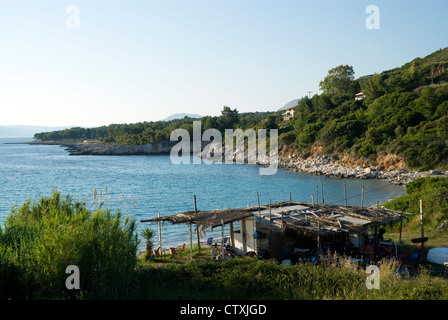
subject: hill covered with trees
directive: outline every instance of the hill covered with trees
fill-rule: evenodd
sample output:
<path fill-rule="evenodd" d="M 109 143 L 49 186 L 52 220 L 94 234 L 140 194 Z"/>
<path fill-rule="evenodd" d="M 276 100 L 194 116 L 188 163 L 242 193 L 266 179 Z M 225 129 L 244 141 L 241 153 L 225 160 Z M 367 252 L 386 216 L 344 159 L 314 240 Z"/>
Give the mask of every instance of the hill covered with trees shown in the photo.
<path fill-rule="evenodd" d="M 239 113 L 237 109 L 232 109 L 228 106 L 224 106 L 220 116 L 213 117 L 209 116 L 198 118 L 185 117 L 181 119 L 177 119 L 166 121 L 144 122 L 129 124 L 114 124 L 93 128 L 86 128 L 76 127 L 68 129 L 55 131 L 38 133 L 34 135 L 34 139 L 43 142 L 47 142 L 52 141 L 56 142 L 63 141 L 65 142 L 72 141 L 96 140 L 105 143 L 113 143 L 121 145 L 140 145 L 168 141 L 172 131 L 178 128 L 182 128 L 187 130 L 192 136 L 193 130 L 193 121 L 201 121 L 201 127 L 203 131 L 212 128 L 218 129 L 224 133 L 225 129 L 241 128 L 244 129 L 271 126 L 276 127 L 275 123 L 279 121 L 279 113 L 269 112 Z"/>
<path fill-rule="evenodd" d="M 448 167 L 448 48 L 438 51 L 424 58 L 417 58 L 399 68 L 357 79 L 353 79 L 353 68 L 349 66 L 340 66 L 330 70 L 327 77 L 320 83 L 323 94 L 302 98 L 298 104 L 292 123 L 294 130 L 292 135 L 295 139 L 297 152 L 302 155 L 312 154 L 316 150 L 322 153 L 340 156 L 349 155 L 355 158 L 361 158 L 373 165 L 381 163 L 382 158 L 393 155 L 410 168 L 423 170 Z M 354 99 L 355 93 L 364 93 L 364 98 L 359 100 Z"/>
<path fill-rule="evenodd" d="M 168 141 L 173 130 L 181 127 L 192 133 L 193 120 L 201 120 L 202 130 L 215 128 L 221 131 L 232 128 L 279 129 L 280 145 L 305 158 L 318 154 L 330 155 L 337 158 L 346 157 L 360 159 L 371 166 L 382 166 L 386 160 L 401 168 L 418 170 L 439 169 L 448 170 L 448 47 L 435 52 L 425 58 L 418 58 L 400 67 L 377 74 L 362 77 L 355 79 L 353 66 L 341 65 L 331 69 L 319 85 L 322 92 L 311 97 L 306 96 L 298 100 L 294 116 L 291 120 L 284 122 L 281 115 L 283 111 L 269 112 L 242 113 L 225 105 L 220 116 L 215 117 L 208 116 L 198 119 L 186 118 L 169 121 L 145 122 L 131 124 L 116 124 L 95 128 L 76 128 L 36 134 L 34 138 L 40 141 L 80 141 L 91 139 L 123 145 L 137 145 Z M 360 99 L 354 99 L 357 93 L 364 93 Z"/>

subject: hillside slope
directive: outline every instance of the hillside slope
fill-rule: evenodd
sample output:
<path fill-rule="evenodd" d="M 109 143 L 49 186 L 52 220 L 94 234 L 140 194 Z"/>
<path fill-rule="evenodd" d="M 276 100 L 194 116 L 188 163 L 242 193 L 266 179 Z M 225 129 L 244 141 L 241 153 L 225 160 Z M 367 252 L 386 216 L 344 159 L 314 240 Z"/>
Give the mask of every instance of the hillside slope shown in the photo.
<path fill-rule="evenodd" d="M 395 169 L 406 169 L 423 170 L 448 168 L 448 47 L 423 58 L 417 58 L 401 67 L 352 81 L 349 91 L 341 93 L 322 93 L 311 98 L 305 97 L 298 103 L 294 117 L 291 121 L 294 128 L 292 132 L 296 138 L 294 144 L 287 144 L 297 153 L 305 157 L 312 155 L 324 154 L 346 159 L 347 164 L 361 161 L 368 165 L 375 165 Z M 365 95 L 364 100 L 355 100 L 354 95 L 361 90 Z"/>

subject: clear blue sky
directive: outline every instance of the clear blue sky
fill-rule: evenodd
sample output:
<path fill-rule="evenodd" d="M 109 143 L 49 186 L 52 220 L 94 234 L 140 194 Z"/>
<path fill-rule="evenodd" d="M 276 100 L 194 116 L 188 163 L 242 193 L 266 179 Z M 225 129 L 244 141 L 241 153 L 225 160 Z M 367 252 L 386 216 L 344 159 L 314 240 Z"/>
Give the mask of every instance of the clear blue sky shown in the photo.
<path fill-rule="evenodd" d="M 223 106 L 227 105 L 242 112 L 276 110 L 291 100 L 305 96 L 308 91 L 319 93 L 318 84 L 332 67 L 342 64 L 352 64 L 358 77 L 400 66 L 416 57 L 423 57 L 438 49 L 447 47 L 448 0 L 425 1 L 335 0 L 320 1 L 284 0 L 125 0 L 120 1 L 104 0 L 0 0 L 0 125 L 50 125 L 91 126 L 159 120 L 174 113 L 197 113 L 203 115 L 219 115 Z M 380 30 L 368 30 L 364 23 L 369 15 L 365 12 L 368 5 L 376 5 L 380 10 Z M 67 18 L 74 17 L 65 11 L 70 4 L 79 8 L 79 30 L 70 30 L 66 25 Z"/>

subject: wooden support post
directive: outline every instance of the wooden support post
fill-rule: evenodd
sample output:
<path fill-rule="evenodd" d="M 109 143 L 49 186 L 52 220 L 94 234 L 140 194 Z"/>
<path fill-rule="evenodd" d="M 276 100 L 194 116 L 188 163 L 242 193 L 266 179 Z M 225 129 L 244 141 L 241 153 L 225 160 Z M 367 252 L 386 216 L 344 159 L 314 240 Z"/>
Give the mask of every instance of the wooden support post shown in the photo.
<path fill-rule="evenodd" d="M 420 206 L 420 211 L 421 229 L 421 239 L 420 246 L 421 246 L 419 251 L 418 252 L 418 256 L 414 266 L 416 267 L 420 258 L 420 256 L 424 246 L 424 239 L 423 241 L 424 235 L 423 217 L 423 205 L 422 200 L 421 198 L 419 202 Z"/>
<path fill-rule="evenodd" d="M 292 196 L 290 191 L 289 196 L 290 202 L 292 202 Z"/>
<path fill-rule="evenodd" d="M 197 238 L 198 250 L 199 254 L 201 250 L 200 239 L 199 228 L 196 222 L 196 230 Z M 195 214 L 197 214 L 197 204 L 196 197 L 194 194 L 194 206 Z"/>
<path fill-rule="evenodd" d="M 158 230 L 159 244 L 159 248 L 160 252 L 159 252 L 162 257 L 163 253 L 162 245 L 161 228 L 161 223 L 159 219 L 158 224 Z M 158 213 L 158 218 L 160 218 L 160 213 Z"/>
<path fill-rule="evenodd" d="M 230 226 L 230 235 L 229 244 L 232 250 L 233 248 L 234 250 L 234 237 L 233 222 L 231 222 L 229 228 Z"/>
<path fill-rule="evenodd" d="M 376 211 L 375 216 L 375 221 L 374 228 L 375 226 L 374 235 L 375 242 L 377 241 L 377 237 L 378 225 L 378 214 Z"/>
<path fill-rule="evenodd" d="M 420 199 L 420 211 L 421 227 L 421 235 L 422 241 L 424 237 L 424 232 L 423 215 L 423 206 L 422 199 Z M 423 242 L 422 243 L 421 242 L 423 248 Z"/>
<path fill-rule="evenodd" d="M 258 205 L 258 209 L 259 215 L 258 213 L 259 219 L 259 221 L 261 221 L 261 217 L 260 206 L 260 202 L 259 193 L 257 192 Z"/>
<path fill-rule="evenodd" d="M 271 211 L 271 197 L 269 200 L 269 223 L 270 225 L 272 220 Z"/>
<path fill-rule="evenodd" d="M 344 188 L 345 202 L 345 206 L 347 206 L 347 196 L 346 187 L 346 183 L 344 180 Z"/>
<path fill-rule="evenodd" d="M 224 221 L 225 220 L 221 219 L 221 227 L 222 225 L 221 232 L 221 242 L 222 256 L 222 260 L 224 260 Z"/>
<path fill-rule="evenodd" d="M 242 248 L 243 254 L 247 253 L 247 240 L 246 223 L 246 219 L 242 219 L 241 221 L 240 219 L 240 230 L 241 234 Z"/>
<path fill-rule="evenodd" d="M 284 225 L 284 215 L 282 210 L 281 213 L 281 225 L 283 231 Z"/>
<path fill-rule="evenodd" d="M 193 260 L 193 249 L 192 232 L 192 226 L 190 221 L 189 223 L 189 228 L 190 244 L 190 258 L 192 262 Z"/>
<path fill-rule="evenodd" d="M 316 187 L 316 204 L 318 204 L 318 198 L 319 200 L 318 193 L 318 184 Z"/>
<path fill-rule="evenodd" d="M 313 208 L 315 206 L 314 201 L 314 197 L 315 196 L 311 195 Z"/>
<path fill-rule="evenodd" d="M 317 235 L 317 252 L 319 256 L 320 254 L 320 224 L 318 221 L 317 226 L 318 230 Z"/>
<path fill-rule="evenodd" d="M 401 217 L 400 222 L 400 227 L 399 242 L 401 245 L 402 241 L 402 230 L 403 218 L 404 208 L 404 204 L 402 203 Z"/>
<path fill-rule="evenodd" d="M 200 236 L 199 228 L 197 224 L 195 224 L 197 238 L 198 252 L 200 253 L 201 251 Z"/>

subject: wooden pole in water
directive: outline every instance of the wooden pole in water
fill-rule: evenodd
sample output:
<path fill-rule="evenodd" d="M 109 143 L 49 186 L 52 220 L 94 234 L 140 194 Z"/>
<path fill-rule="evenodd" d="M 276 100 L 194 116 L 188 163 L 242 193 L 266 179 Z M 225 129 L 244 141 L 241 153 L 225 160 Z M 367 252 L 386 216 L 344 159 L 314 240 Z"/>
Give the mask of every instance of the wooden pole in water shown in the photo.
<path fill-rule="evenodd" d="M 257 192 L 258 205 L 258 209 L 259 215 L 258 213 L 259 219 L 259 221 L 261 221 L 261 217 L 260 206 L 260 202 L 259 193 Z"/>
<path fill-rule="evenodd" d="M 316 204 L 318 204 L 318 198 L 319 200 L 318 193 L 318 184 L 316 187 Z"/>
<path fill-rule="evenodd" d="M 290 202 L 292 202 L 292 198 L 291 191 L 289 194 Z"/>
<path fill-rule="evenodd" d="M 364 187 L 362 187 L 361 203 L 361 208 L 363 208 L 363 204 L 364 192 Z"/>
<path fill-rule="evenodd" d="M 196 231 L 197 237 L 198 249 L 199 253 L 201 249 L 200 242 L 200 238 L 199 229 L 197 223 L 196 224 Z M 197 214 L 197 206 L 196 197 L 194 194 L 194 206 L 195 214 Z"/>
<path fill-rule="evenodd" d="M 323 185 L 323 181 L 321 181 L 321 188 L 322 200 L 322 204 L 324 204 L 324 194 Z"/>
<path fill-rule="evenodd" d="M 345 206 L 347 206 L 347 196 L 346 187 L 346 183 L 344 180 L 344 188 L 345 202 Z"/>
<path fill-rule="evenodd" d="M 314 196 L 312 195 L 311 194 L 312 202 L 313 208 L 314 206 Z"/>

